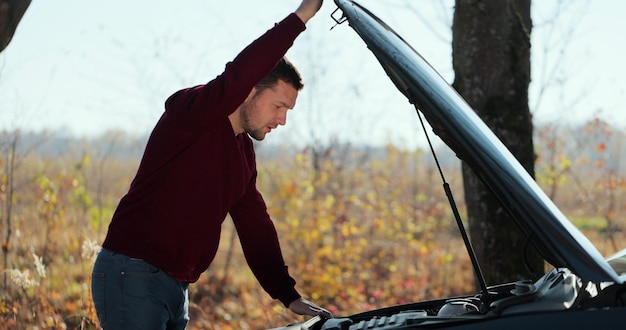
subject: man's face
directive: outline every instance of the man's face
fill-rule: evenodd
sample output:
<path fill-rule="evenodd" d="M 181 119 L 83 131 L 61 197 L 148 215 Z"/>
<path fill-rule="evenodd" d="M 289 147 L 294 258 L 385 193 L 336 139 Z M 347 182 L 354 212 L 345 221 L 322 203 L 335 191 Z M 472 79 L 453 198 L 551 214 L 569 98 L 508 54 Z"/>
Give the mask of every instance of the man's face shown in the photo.
<path fill-rule="evenodd" d="M 295 106 L 298 91 L 291 85 L 281 80 L 279 80 L 276 86 L 258 92 L 248 101 L 244 102 L 241 107 L 241 114 L 243 128 L 250 136 L 259 141 L 263 140 L 266 134 L 279 125 L 286 125 L 286 119 L 287 111 Z"/>

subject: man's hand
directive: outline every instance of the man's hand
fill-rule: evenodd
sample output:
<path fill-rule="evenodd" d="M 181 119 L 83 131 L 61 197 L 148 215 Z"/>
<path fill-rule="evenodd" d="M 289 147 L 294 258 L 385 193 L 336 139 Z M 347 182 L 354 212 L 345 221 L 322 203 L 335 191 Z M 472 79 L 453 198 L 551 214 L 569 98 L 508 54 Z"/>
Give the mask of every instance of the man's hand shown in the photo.
<path fill-rule="evenodd" d="M 320 307 L 309 301 L 303 298 L 299 298 L 290 303 L 288 307 L 291 311 L 297 314 L 302 315 L 307 315 L 314 316 L 318 315 L 325 318 L 332 318 L 333 316 L 331 312 L 325 309 Z"/>
<path fill-rule="evenodd" d="M 303 0 L 298 8 L 295 13 L 305 24 L 318 12 L 322 5 L 323 0 Z"/>

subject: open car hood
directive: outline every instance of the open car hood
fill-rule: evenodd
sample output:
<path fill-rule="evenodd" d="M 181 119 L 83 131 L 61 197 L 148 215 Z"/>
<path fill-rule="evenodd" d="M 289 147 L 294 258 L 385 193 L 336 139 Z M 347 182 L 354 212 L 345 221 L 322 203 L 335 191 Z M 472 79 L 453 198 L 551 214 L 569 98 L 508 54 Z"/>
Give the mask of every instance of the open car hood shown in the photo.
<path fill-rule="evenodd" d="M 511 153 L 462 98 L 419 54 L 385 23 L 355 1 L 349 0 L 334 0 L 343 14 L 341 20 L 346 20 L 371 50 L 395 85 L 424 116 L 434 131 L 456 154 L 460 159 L 468 164 L 482 181 L 499 199 L 519 225 L 542 251 L 545 259 L 555 267 L 566 267 L 585 281 L 622 283 L 622 280 L 593 245 L 562 213 L 547 196 Z"/>

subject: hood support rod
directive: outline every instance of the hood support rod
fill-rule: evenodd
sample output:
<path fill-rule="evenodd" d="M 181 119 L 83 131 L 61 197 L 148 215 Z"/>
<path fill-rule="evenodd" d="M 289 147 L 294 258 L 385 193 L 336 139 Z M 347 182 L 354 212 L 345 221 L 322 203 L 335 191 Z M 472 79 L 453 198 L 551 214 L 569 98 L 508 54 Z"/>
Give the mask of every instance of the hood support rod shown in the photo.
<path fill-rule="evenodd" d="M 489 295 L 487 285 L 479 264 L 474 250 L 472 246 L 463 223 L 456 204 L 449 184 L 446 180 L 434 149 L 417 104 L 413 102 L 410 102 L 415 106 L 418 117 L 428 143 L 435 162 L 443 182 L 443 187 L 449 202 L 462 237 L 467 251 L 469 255 L 476 277 L 482 292 L 480 300 L 483 302 L 485 308 L 488 308 L 489 304 Z M 409 91 L 408 95 L 412 95 L 411 91 Z"/>

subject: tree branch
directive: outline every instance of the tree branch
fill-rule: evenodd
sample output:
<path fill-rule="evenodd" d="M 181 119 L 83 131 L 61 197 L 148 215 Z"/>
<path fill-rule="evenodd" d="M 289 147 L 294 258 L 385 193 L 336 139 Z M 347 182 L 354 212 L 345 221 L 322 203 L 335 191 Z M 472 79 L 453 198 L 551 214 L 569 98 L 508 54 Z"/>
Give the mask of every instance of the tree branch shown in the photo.
<path fill-rule="evenodd" d="M 31 2 L 31 0 L 0 0 L 0 52 L 2 52 L 9 44 L 16 30 L 18 25 Z"/>

